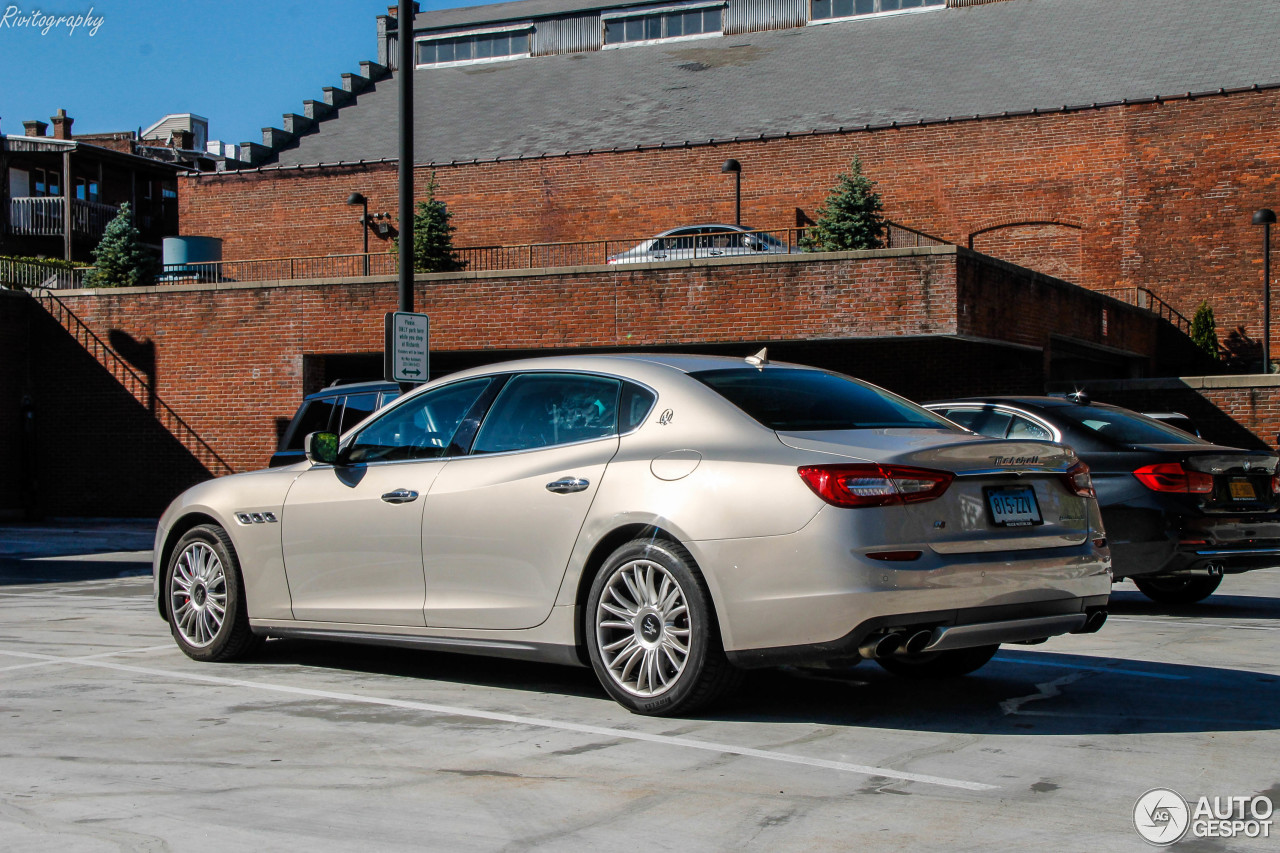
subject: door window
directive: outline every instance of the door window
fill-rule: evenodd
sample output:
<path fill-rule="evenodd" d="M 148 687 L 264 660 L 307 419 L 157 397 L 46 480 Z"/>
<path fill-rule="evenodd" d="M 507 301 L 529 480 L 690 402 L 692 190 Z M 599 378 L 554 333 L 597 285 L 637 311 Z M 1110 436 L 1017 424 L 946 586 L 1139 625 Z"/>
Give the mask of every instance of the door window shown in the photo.
<path fill-rule="evenodd" d="M 373 393 L 351 395 L 345 398 L 345 403 L 338 432 L 345 433 L 373 412 L 376 408 L 377 394 Z"/>
<path fill-rule="evenodd" d="M 1010 414 L 988 408 L 983 409 L 947 409 L 939 412 L 949 419 L 979 434 L 990 437 L 1001 438 L 1005 437 L 1011 418 Z"/>
<path fill-rule="evenodd" d="M 620 381 L 602 377 L 578 375 L 538 373 L 518 376 L 506 385 L 484 421 L 476 438 L 473 452 L 478 454 L 532 449 L 617 435 L 617 416 Z"/>
<path fill-rule="evenodd" d="M 347 448 L 347 460 L 351 463 L 435 458 L 458 453 L 453 443 L 463 422 L 489 386 L 494 382 L 493 376 L 451 384 L 401 402 L 363 429 Z"/>
<path fill-rule="evenodd" d="M 1037 423 L 1027 418 L 1014 415 L 1006 436 L 1011 439 L 1024 439 L 1050 441 L 1054 439 L 1049 430 Z"/>

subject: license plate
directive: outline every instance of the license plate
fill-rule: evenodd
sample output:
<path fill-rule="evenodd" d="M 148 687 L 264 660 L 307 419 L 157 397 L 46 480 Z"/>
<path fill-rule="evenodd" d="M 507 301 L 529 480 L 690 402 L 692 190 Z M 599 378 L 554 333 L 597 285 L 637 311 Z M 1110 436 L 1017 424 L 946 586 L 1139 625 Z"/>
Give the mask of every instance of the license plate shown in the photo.
<path fill-rule="evenodd" d="M 991 512 L 993 522 L 996 526 L 1013 527 L 1022 527 L 1039 525 L 1043 523 L 1035 496 L 1034 489 L 1030 486 L 988 488 L 986 492 L 987 502 Z"/>
<path fill-rule="evenodd" d="M 1233 500 L 1256 500 L 1256 494 L 1252 483 L 1242 480 L 1234 480 L 1229 483 L 1230 495 Z"/>

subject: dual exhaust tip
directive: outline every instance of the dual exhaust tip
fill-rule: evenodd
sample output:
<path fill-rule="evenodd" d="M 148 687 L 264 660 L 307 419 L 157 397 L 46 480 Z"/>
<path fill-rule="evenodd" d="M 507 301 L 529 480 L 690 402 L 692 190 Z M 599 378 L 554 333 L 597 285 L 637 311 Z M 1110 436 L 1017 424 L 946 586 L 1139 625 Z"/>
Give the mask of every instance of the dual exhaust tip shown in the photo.
<path fill-rule="evenodd" d="M 903 654 L 916 654 L 924 651 L 933 639 L 933 629 L 923 629 L 913 632 L 892 632 L 871 636 L 860 644 L 858 650 L 861 657 L 868 660 Z"/>

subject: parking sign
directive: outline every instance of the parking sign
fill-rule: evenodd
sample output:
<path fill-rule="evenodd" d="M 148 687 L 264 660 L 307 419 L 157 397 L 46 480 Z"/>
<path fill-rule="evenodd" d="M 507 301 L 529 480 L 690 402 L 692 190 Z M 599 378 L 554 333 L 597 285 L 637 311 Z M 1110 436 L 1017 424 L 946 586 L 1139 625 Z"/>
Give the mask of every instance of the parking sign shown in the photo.
<path fill-rule="evenodd" d="M 384 378 L 390 381 L 414 383 L 427 382 L 429 365 L 429 317 L 423 313 L 392 312 L 385 315 Z"/>

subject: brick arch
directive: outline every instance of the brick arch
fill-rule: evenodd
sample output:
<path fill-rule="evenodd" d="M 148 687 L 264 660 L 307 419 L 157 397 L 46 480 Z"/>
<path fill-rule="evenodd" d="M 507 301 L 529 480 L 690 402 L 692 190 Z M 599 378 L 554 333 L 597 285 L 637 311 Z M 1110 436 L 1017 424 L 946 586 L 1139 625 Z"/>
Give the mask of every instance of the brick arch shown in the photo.
<path fill-rule="evenodd" d="M 1083 224 L 1069 220 L 1045 218 L 1041 219 L 1023 219 L 998 221 L 969 233 L 968 244 L 971 249 L 1058 278 L 1075 283 L 1081 282 Z"/>

